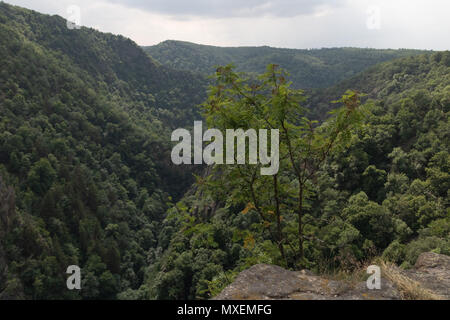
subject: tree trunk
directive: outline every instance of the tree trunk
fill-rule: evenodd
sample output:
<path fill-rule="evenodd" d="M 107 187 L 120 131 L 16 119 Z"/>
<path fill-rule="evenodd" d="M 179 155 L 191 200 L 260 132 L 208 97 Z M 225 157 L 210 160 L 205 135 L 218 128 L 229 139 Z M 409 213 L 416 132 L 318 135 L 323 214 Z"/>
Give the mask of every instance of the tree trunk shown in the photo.
<path fill-rule="evenodd" d="M 299 248 L 299 252 L 300 260 L 302 260 L 304 256 L 303 245 L 303 228 L 302 224 L 303 206 L 303 186 L 301 182 L 302 181 L 299 181 L 300 185 L 299 193 L 298 208 L 298 234 Z"/>
<path fill-rule="evenodd" d="M 283 237 L 281 223 L 281 214 L 280 212 L 278 188 L 277 174 L 276 173 L 273 177 L 274 188 L 275 198 L 275 202 L 276 204 L 275 209 L 277 221 L 278 244 L 279 249 L 282 257 L 286 264 L 286 266 L 288 265 L 285 254 L 283 244 Z"/>

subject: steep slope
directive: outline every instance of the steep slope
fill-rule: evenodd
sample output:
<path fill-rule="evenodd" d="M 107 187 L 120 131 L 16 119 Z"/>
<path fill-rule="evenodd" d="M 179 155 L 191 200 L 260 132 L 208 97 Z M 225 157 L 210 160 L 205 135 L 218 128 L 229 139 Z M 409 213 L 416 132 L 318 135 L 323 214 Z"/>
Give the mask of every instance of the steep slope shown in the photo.
<path fill-rule="evenodd" d="M 436 91 L 437 92 L 446 91 L 445 87 L 450 83 L 450 75 L 447 68 L 450 67 L 450 57 L 447 50 L 446 52 L 438 52 L 432 55 L 422 55 L 415 57 L 407 57 L 379 64 L 368 69 L 368 70 L 343 81 L 329 88 L 312 90 L 309 105 L 316 116 L 323 118 L 326 112 L 330 110 L 330 106 L 329 102 L 337 99 L 346 90 L 350 88 L 358 91 L 367 94 L 367 98 L 383 100 L 385 104 L 389 105 L 402 98 L 411 95 L 412 92 L 419 90 L 430 92 Z"/>
<path fill-rule="evenodd" d="M 239 71 L 254 73 L 263 73 L 268 63 L 278 64 L 283 68 L 288 70 L 295 87 L 304 89 L 311 88 L 323 88 L 328 87 L 342 80 L 350 77 L 378 63 L 400 57 L 415 55 L 422 52 L 417 50 L 385 50 L 350 48 L 338 48 L 303 50 L 295 49 L 283 49 L 268 47 L 220 47 L 201 45 L 179 41 L 165 41 L 157 45 L 143 48 L 151 56 L 162 64 L 181 70 L 191 70 L 206 74 L 212 74 L 215 66 L 220 65 L 235 64 Z"/>
<path fill-rule="evenodd" d="M 156 64 L 133 41 L 90 29 L 68 30 L 64 20 L 0 3 L 0 299 L 13 298 L 53 299 L 207 298 L 227 285 L 239 271 L 258 263 L 281 264 L 276 249 L 262 230 L 258 215 L 244 203 L 227 207 L 226 197 L 217 202 L 212 200 L 205 191 L 194 187 L 176 206 L 171 201 L 179 199 L 191 182 L 191 170 L 171 165 L 169 139 L 172 127 L 190 125 L 197 115 L 194 106 L 203 100 L 205 79 L 188 71 L 178 71 Z M 397 64 L 386 64 L 381 73 L 375 67 L 367 76 L 367 88 L 386 93 L 381 100 L 368 104 L 368 118 L 363 129 L 354 135 L 351 146 L 324 165 L 318 182 L 308 199 L 305 226 L 307 240 L 305 265 L 316 271 L 350 269 L 376 252 L 405 267 L 411 266 L 422 251 L 433 251 L 449 254 L 448 184 L 449 170 L 448 112 L 450 103 L 448 53 L 436 53 L 429 57 L 416 57 L 406 61 L 405 68 L 412 75 L 392 91 L 387 90 L 395 73 L 404 78 L 405 72 L 397 72 Z M 72 264 L 80 265 L 83 275 L 82 292 L 66 289 L 66 267 Z M 312 69 L 298 85 L 322 83 L 330 69 Z M 283 225 L 286 234 L 292 227 L 292 218 L 287 215 Z M 334 53 L 337 60 L 346 60 L 331 49 L 327 62 Z M 278 55 L 266 55 L 267 62 L 272 62 Z M 345 71 L 345 64 L 337 68 L 339 74 Z"/>
<path fill-rule="evenodd" d="M 170 161 L 170 128 L 189 123 L 196 117 L 196 105 L 203 100 L 204 79 L 187 72 L 181 72 L 157 65 L 131 40 L 85 28 L 68 30 L 64 19 L 8 5 L 2 2 L 0 10 L 0 200 L 0 298 L 33 298 L 37 299 L 68 298 L 114 298 L 118 293 L 141 286 L 146 266 L 146 253 L 157 241 L 159 224 L 172 198 L 180 196 L 191 182 L 191 171 L 177 168 Z M 83 292 L 66 290 L 65 271 L 70 264 L 79 265 L 83 271 Z"/>
<path fill-rule="evenodd" d="M 129 39 L 111 34 L 106 34 L 84 27 L 79 30 L 71 30 L 66 27 L 66 22 L 62 17 L 44 15 L 28 10 L 1 3 L 2 41 L 10 47 L 12 41 L 20 40 L 46 49 L 51 55 L 67 64 L 68 68 L 76 68 L 78 73 L 92 78 L 88 80 L 83 77 L 83 81 L 90 81 L 89 85 L 96 89 L 105 89 L 127 100 L 136 100 L 153 109 L 164 109 L 173 113 L 171 116 L 178 125 L 188 118 L 193 116 L 190 108 L 201 100 L 204 93 L 201 89 L 205 82 L 203 78 L 186 71 L 180 71 L 156 65 L 136 44 Z M 178 119 L 181 109 L 185 115 L 183 119 Z"/>

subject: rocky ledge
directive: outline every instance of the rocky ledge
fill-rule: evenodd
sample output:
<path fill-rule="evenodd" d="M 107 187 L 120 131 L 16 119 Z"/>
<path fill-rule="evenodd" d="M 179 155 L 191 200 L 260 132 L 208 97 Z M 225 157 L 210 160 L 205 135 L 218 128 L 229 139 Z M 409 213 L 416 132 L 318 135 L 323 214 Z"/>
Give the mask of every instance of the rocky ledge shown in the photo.
<path fill-rule="evenodd" d="M 352 283 L 347 281 L 340 281 L 328 279 L 305 270 L 301 271 L 290 271 L 274 265 L 258 264 L 240 273 L 232 284 L 227 287 L 213 299 L 222 300 L 237 300 L 241 299 L 248 300 L 283 299 L 296 300 L 389 300 L 400 299 L 404 296 L 398 286 L 381 275 L 381 289 L 368 289 L 365 282 Z M 450 257 L 433 253 L 424 253 L 419 258 L 414 268 L 400 273 L 435 295 L 445 299 L 450 299 Z"/>

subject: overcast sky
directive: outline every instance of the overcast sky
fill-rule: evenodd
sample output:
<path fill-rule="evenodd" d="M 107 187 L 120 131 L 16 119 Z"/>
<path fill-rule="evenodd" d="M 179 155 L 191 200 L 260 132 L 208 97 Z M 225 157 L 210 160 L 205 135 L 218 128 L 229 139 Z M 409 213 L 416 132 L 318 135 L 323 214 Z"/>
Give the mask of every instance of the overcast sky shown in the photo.
<path fill-rule="evenodd" d="M 152 45 L 168 39 L 189 41 L 197 43 L 224 46 L 256 46 L 267 45 L 277 47 L 301 48 L 340 47 L 344 46 L 382 48 L 409 48 L 443 50 L 450 50 L 450 0 L 444 0 L 146 0 L 6 0 L 5 2 L 32 9 L 43 13 L 56 14 L 67 18 L 76 16 L 76 11 L 70 11 L 71 5 L 79 8 L 81 25 L 93 27 L 101 31 L 119 34 L 129 37 L 141 45 Z"/>

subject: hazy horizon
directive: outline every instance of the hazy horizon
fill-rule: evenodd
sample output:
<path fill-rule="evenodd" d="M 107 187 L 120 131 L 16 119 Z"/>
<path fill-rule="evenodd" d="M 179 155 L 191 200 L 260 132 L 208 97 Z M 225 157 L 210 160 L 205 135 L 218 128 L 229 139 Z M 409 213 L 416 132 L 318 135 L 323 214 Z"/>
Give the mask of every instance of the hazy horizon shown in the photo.
<path fill-rule="evenodd" d="M 187 2 L 179 0 L 164 1 L 160 0 L 145 1 L 133 0 L 62 0 L 57 2 L 48 0 L 9 0 L 4 2 L 34 10 L 42 13 L 59 15 L 67 19 L 74 17 L 70 6 L 76 6 L 80 11 L 80 25 L 94 28 L 100 31 L 126 36 L 142 46 L 152 46 L 167 40 L 174 40 L 221 47 L 253 47 L 268 46 L 276 48 L 299 49 L 341 48 L 346 47 L 384 49 L 413 49 L 438 51 L 449 50 L 448 36 L 450 25 L 447 14 L 450 10 L 450 3 L 442 0 L 425 1 L 421 0 L 408 1 L 366 0 L 361 1 L 349 0 L 301 0 L 297 1 L 281 0 L 222 1 L 218 0 L 212 2 L 198 0 Z"/>
<path fill-rule="evenodd" d="M 346 46 L 312 47 L 308 48 L 304 47 L 302 48 L 286 47 L 282 47 L 267 45 L 247 45 L 235 46 L 229 45 L 231 46 L 221 45 L 214 45 L 205 43 L 201 43 L 183 40 L 177 39 L 167 39 L 157 43 L 149 45 L 138 45 L 144 47 L 149 47 L 158 45 L 162 43 L 170 41 L 181 42 L 189 43 L 201 46 L 205 46 L 223 48 L 256 48 L 267 47 L 276 49 L 297 50 L 310 50 L 333 49 L 347 49 L 345 48 L 353 49 L 351 48 L 360 49 L 364 49 L 387 50 L 413 50 L 434 51 L 446 51 L 450 50 L 450 49 L 440 50 L 429 49 L 411 48 L 394 48 L 384 47 L 380 48 L 368 47 Z"/>

